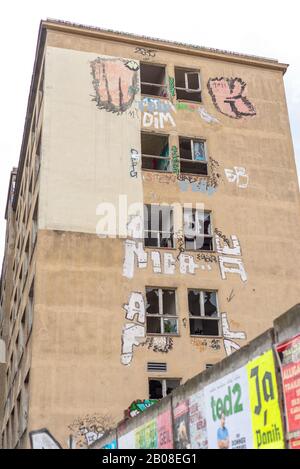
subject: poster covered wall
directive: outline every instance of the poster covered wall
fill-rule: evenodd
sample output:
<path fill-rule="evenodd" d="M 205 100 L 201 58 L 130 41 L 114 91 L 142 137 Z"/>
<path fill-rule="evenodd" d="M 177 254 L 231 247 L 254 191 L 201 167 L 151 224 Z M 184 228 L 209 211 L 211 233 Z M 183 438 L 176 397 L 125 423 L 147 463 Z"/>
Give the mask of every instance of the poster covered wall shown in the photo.
<path fill-rule="evenodd" d="M 287 427 L 289 443 L 291 448 L 296 449 L 300 449 L 300 334 L 295 337 L 276 346 L 276 348 L 281 366 L 281 372 L 284 397 L 286 411 Z"/>

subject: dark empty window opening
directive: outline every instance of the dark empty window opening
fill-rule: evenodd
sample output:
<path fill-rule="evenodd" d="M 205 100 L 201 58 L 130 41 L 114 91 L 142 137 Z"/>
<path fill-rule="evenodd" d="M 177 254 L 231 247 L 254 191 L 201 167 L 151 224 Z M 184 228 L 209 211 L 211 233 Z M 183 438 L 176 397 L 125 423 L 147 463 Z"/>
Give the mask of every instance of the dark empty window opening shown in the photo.
<path fill-rule="evenodd" d="M 178 335 L 178 320 L 176 314 L 176 294 L 175 289 L 160 288 L 146 287 L 147 310 L 146 314 L 147 318 L 147 334 L 161 334 L 166 335 L 170 334 L 174 335 Z"/>
<path fill-rule="evenodd" d="M 145 95 L 163 97 L 168 97 L 167 89 L 165 81 L 165 66 L 149 64 L 143 64 L 143 62 L 140 66 L 141 74 L 141 93 Z"/>
<path fill-rule="evenodd" d="M 175 75 L 176 93 L 177 99 L 190 101 L 201 102 L 201 93 L 200 74 L 198 70 L 189 69 L 183 68 L 175 68 Z"/>
<path fill-rule="evenodd" d="M 192 139 L 184 137 L 179 137 L 180 166 L 181 173 L 186 173 L 206 175 L 208 174 L 208 169 L 206 151 L 206 145 L 204 140 L 196 139 Z"/>
<path fill-rule="evenodd" d="M 169 147 L 168 136 L 148 133 L 142 133 L 141 136 L 142 160 L 142 168 L 147 170 L 158 171 L 170 172 L 171 168 L 169 152 Z"/>
<path fill-rule="evenodd" d="M 192 290 L 188 290 L 188 296 L 190 331 L 190 335 L 216 336 L 220 336 L 220 321 L 217 302 L 217 293 L 214 291 Z"/>
<path fill-rule="evenodd" d="M 206 211 L 191 209 L 184 209 L 184 225 L 185 247 L 186 250 L 203 251 L 213 251 L 214 248 L 211 221 L 211 213 Z"/>
<path fill-rule="evenodd" d="M 152 399 L 161 399 L 169 394 L 176 388 L 180 385 L 181 379 L 150 379 L 149 382 L 149 398 Z"/>
<path fill-rule="evenodd" d="M 150 205 L 144 205 L 144 242 L 146 247 L 151 247 L 174 248 L 174 233 L 173 214 L 173 210 L 171 206 L 165 205 L 167 206 L 161 205 L 152 204 Z"/>

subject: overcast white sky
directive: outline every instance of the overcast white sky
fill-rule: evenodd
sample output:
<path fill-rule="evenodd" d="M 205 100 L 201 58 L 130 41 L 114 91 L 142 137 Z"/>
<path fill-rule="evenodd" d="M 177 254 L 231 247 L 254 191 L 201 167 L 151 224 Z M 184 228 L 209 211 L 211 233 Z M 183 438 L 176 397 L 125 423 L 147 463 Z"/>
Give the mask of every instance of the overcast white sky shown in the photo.
<path fill-rule="evenodd" d="M 298 2 L 294 0 L 252 0 L 247 2 L 240 0 L 204 0 L 174 1 L 166 0 L 106 0 L 63 0 L 21 1 L 11 0 L 1 4 L 1 16 L 0 41 L 1 47 L 0 104 L 1 120 L 0 149 L 0 262 L 3 254 L 5 230 L 4 214 L 10 171 L 18 162 L 39 24 L 41 19 L 54 18 L 90 25 L 210 47 L 275 58 L 282 62 L 290 64 L 285 80 L 286 91 L 298 170 L 300 175 L 300 93 L 299 14 Z"/>

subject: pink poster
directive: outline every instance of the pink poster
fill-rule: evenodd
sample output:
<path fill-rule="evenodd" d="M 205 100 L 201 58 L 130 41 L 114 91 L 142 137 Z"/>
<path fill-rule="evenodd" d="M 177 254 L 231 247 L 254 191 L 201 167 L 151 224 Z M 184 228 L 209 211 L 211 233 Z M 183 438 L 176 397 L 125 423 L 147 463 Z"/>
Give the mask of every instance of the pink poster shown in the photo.
<path fill-rule="evenodd" d="M 158 448 L 161 449 L 173 449 L 173 438 L 172 423 L 171 410 L 168 410 L 157 416 L 157 424 Z"/>

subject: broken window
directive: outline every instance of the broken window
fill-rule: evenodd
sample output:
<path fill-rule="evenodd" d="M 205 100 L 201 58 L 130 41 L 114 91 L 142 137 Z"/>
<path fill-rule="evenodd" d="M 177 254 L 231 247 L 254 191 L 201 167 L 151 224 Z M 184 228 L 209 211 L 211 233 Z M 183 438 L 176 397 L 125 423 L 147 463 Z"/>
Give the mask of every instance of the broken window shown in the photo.
<path fill-rule="evenodd" d="M 149 382 L 149 399 L 160 399 L 167 396 L 169 394 L 176 388 L 180 385 L 181 379 L 150 379 Z"/>
<path fill-rule="evenodd" d="M 178 334 L 178 321 L 176 313 L 176 302 L 175 289 L 156 288 L 150 287 L 146 287 L 146 300 L 147 298 L 146 314 L 147 334 Z"/>
<path fill-rule="evenodd" d="M 220 320 L 217 302 L 217 292 L 213 291 L 193 290 L 188 290 L 188 298 L 190 330 L 190 335 L 216 336 L 220 336 Z"/>
<path fill-rule="evenodd" d="M 167 205 L 160 205 L 153 204 L 149 205 L 144 205 L 144 242 L 146 247 L 153 247 L 174 248 L 174 233 L 173 214 L 173 210 L 171 206 Z"/>
<path fill-rule="evenodd" d="M 141 93 L 145 95 L 161 97 L 168 97 L 166 82 L 165 81 L 165 66 L 149 64 L 142 63 L 140 64 L 141 82 Z"/>
<path fill-rule="evenodd" d="M 208 174 L 208 167 L 206 153 L 206 145 L 204 140 L 196 139 L 192 139 L 184 137 L 179 137 L 180 166 L 181 173 L 188 173 L 206 175 Z"/>
<path fill-rule="evenodd" d="M 142 168 L 155 171 L 163 171 L 167 172 L 171 171 L 171 166 L 170 161 L 168 136 L 143 132 L 141 135 L 142 161 Z"/>
<path fill-rule="evenodd" d="M 175 68 L 175 77 L 176 95 L 178 100 L 183 100 L 201 102 L 201 93 L 200 74 L 198 70 L 189 69 L 183 68 Z"/>
<path fill-rule="evenodd" d="M 211 221 L 211 213 L 206 211 L 200 210 L 190 209 L 184 208 L 184 226 L 185 248 L 186 250 L 207 251 L 213 251 L 214 248 Z"/>

